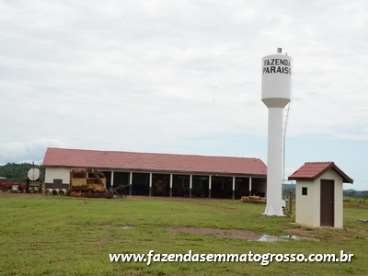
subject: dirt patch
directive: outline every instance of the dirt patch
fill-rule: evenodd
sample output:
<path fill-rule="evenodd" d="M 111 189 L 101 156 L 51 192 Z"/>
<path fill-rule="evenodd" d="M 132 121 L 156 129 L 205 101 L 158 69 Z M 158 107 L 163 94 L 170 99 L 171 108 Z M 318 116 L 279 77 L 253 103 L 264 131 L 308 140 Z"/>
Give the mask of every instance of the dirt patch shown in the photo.
<path fill-rule="evenodd" d="M 136 228 L 136 226 L 131 224 L 122 224 L 106 223 L 99 223 L 101 224 L 97 224 L 97 226 L 105 228 L 117 228 L 125 230 L 127 230 L 131 229 Z"/>
<path fill-rule="evenodd" d="M 230 229 L 203 228 L 191 227 L 178 227 L 174 228 L 169 228 L 168 231 L 175 233 L 185 233 L 203 235 L 211 235 L 222 238 L 226 238 L 242 240 L 251 241 L 267 242 L 286 241 L 308 240 L 313 241 L 319 241 L 319 239 L 314 238 L 295 235 L 291 234 L 278 236 L 265 234 L 258 234 L 254 232 L 246 230 Z"/>
<path fill-rule="evenodd" d="M 125 225 L 121 225 L 121 229 L 126 230 L 135 228 L 135 226 L 133 225 L 127 224 Z"/>
<path fill-rule="evenodd" d="M 260 239 L 261 235 L 257 234 L 253 232 L 244 230 L 228 229 L 203 228 L 191 227 L 178 227 L 174 228 L 171 228 L 167 229 L 171 232 L 176 233 L 187 233 L 191 234 L 208 235 L 213 235 L 217 237 L 224 238 L 240 239 L 241 240 L 255 241 Z"/>
<path fill-rule="evenodd" d="M 316 231 L 314 229 L 308 228 L 295 228 L 293 229 L 287 229 L 286 232 L 290 235 L 296 235 L 311 238 L 315 238 L 317 235 Z"/>
<path fill-rule="evenodd" d="M 302 228 L 287 229 L 286 232 L 290 235 L 295 235 L 304 238 L 302 239 L 315 240 L 337 240 L 341 241 L 345 240 L 349 240 L 352 238 L 360 238 L 365 239 L 367 236 L 367 231 L 363 229 L 351 229 L 353 228 L 336 229 L 327 227 L 315 228 L 310 228 L 300 227 Z"/>

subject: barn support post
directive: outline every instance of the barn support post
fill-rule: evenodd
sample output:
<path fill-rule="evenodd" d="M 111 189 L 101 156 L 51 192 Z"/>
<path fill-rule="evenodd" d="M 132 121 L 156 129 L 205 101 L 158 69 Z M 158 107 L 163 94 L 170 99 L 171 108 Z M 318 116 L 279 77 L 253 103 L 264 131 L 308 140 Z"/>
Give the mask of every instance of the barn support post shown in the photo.
<path fill-rule="evenodd" d="M 172 193 L 173 183 L 173 174 L 170 174 L 170 192 L 169 193 L 170 197 L 172 197 Z"/>
<path fill-rule="evenodd" d="M 252 178 L 250 175 L 249 180 L 249 195 L 252 195 L 252 189 L 253 191 L 252 186 Z"/>
<path fill-rule="evenodd" d="M 150 172 L 149 175 L 149 195 L 151 198 L 152 194 L 152 172 Z"/>
<path fill-rule="evenodd" d="M 114 184 L 114 172 L 112 169 L 111 173 L 110 186 L 111 190 L 113 190 Z"/>
<path fill-rule="evenodd" d="M 189 184 L 189 196 L 191 199 L 192 195 L 192 189 L 193 179 L 193 175 L 190 175 Z"/>
<path fill-rule="evenodd" d="M 232 178 L 232 199 L 235 199 L 235 187 L 236 179 L 234 175 Z"/>
<path fill-rule="evenodd" d="M 209 188 L 208 197 L 211 198 L 211 194 L 212 184 L 212 175 L 209 175 Z"/>
<path fill-rule="evenodd" d="M 131 171 L 129 174 L 129 195 L 132 195 L 132 191 L 133 179 L 133 174 Z"/>

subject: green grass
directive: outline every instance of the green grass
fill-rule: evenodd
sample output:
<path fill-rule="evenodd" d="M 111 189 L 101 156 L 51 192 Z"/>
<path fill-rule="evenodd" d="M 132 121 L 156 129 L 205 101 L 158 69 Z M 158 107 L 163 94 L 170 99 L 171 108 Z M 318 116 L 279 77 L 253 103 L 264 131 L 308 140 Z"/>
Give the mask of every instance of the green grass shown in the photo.
<path fill-rule="evenodd" d="M 344 206 L 347 207 L 364 208 L 368 209 L 368 198 L 352 197 L 344 197 Z"/>
<path fill-rule="evenodd" d="M 190 274 L 203 275 L 264 275 L 268 273 L 272 275 L 368 275 L 368 226 L 356 221 L 361 218 L 368 218 L 368 211 L 364 208 L 345 208 L 345 230 L 319 229 L 304 229 L 290 222 L 288 218 L 272 218 L 261 215 L 265 205 L 248 204 L 227 200 L 189 200 L 134 198 L 107 200 L 109 199 L 87 199 L 33 195 L 18 195 L 0 194 L 0 274 L 7 275 L 139 275 L 143 274 L 160 275 L 186 275 Z M 148 267 L 144 264 L 124 263 L 108 263 L 108 252 L 127 253 L 146 253 L 150 249 L 164 253 L 185 253 L 190 249 L 197 253 L 244 253 L 250 250 L 258 253 L 267 252 L 290 253 L 311 253 L 328 252 L 337 253 L 342 249 L 356 255 L 351 264 L 312 263 L 273 263 L 268 266 L 250 263 L 155 263 Z M 169 232 L 166 228 L 175 226 L 188 226 L 230 229 L 242 229 L 276 235 L 294 232 L 320 239 L 320 241 L 287 241 L 268 243 L 221 238 L 207 235 L 199 235 Z M 126 224 L 135 225 L 130 230 L 121 227 Z"/>

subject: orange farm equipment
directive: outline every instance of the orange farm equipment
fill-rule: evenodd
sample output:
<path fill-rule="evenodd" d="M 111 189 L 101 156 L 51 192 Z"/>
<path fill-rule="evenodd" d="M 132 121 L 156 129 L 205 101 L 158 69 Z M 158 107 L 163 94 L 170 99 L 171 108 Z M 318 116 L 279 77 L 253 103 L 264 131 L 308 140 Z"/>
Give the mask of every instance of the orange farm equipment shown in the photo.
<path fill-rule="evenodd" d="M 70 196 L 87 197 L 103 197 L 108 198 L 112 197 L 112 193 L 107 190 L 106 185 L 106 178 L 103 173 L 93 169 L 74 169 L 71 171 L 70 186 Z"/>

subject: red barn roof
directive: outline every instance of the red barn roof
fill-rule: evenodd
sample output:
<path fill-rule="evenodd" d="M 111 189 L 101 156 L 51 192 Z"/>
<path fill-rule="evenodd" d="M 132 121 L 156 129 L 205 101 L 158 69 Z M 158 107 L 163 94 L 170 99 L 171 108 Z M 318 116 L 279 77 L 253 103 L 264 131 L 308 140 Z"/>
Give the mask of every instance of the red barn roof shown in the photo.
<path fill-rule="evenodd" d="M 54 148 L 48 148 L 43 161 L 43 165 L 47 167 L 69 167 L 88 168 L 111 169 L 117 169 L 137 171 L 145 171 L 195 173 L 228 174 L 261 176 L 266 177 L 266 166 L 263 161 L 257 158 L 230 157 L 172 154 L 148 153 L 129 152 L 107 151 L 89 150 Z"/>
<path fill-rule="evenodd" d="M 339 168 L 336 166 L 334 162 L 306 162 L 287 179 L 292 180 L 313 180 L 329 169 L 333 169 L 334 170 L 343 178 L 343 182 L 348 183 L 353 183 L 353 179 L 352 179 L 347 175 Z"/>

